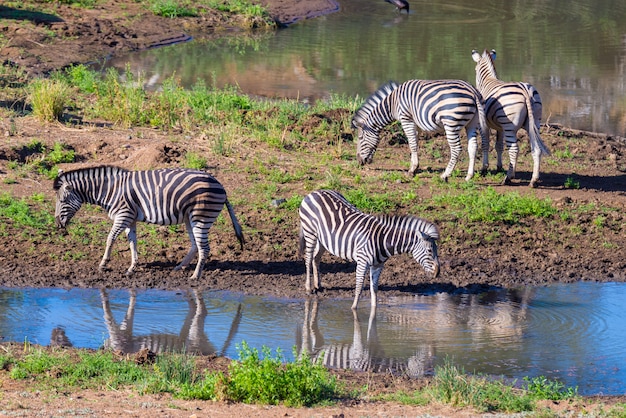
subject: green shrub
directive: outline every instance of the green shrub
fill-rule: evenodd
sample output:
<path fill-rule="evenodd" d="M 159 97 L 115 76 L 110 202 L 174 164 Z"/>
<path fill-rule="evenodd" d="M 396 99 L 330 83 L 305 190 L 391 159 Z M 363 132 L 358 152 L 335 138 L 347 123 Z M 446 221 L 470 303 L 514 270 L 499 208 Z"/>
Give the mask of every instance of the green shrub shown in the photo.
<path fill-rule="evenodd" d="M 70 97 L 70 87 L 64 80 L 38 79 L 29 84 L 30 89 L 29 100 L 32 106 L 33 115 L 42 121 L 51 122 L 60 119 L 63 113 L 63 110 Z"/>

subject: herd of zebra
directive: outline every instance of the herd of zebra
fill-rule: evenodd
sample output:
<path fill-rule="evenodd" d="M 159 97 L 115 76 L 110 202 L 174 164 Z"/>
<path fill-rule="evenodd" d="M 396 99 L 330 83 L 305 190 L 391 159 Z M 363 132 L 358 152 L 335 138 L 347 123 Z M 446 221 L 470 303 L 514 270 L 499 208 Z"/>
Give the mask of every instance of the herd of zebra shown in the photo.
<path fill-rule="evenodd" d="M 482 170 L 487 171 L 490 129 L 496 129 L 497 168 L 502 170 L 502 155 L 505 141 L 509 152 L 509 166 L 504 182 L 509 183 L 514 178 L 518 154 L 517 131 L 522 127 L 529 133 L 533 170 L 530 186 L 537 187 L 541 156 L 550 154 L 539 135 L 542 107 L 540 96 L 532 85 L 522 82 L 504 82 L 498 79 L 494 64 L 495 50 L 485 51 L 481 54 L 474 50 L 471 55 L 476 63 L 476 88 L 463 80 L 410 80 L 400 84 L 389 82 L 372 94 L 356 112 L 352 119 L 352 126 L 357 132 L 357 159 L 360 164 L 370 163 L 379 141 L 381 130 L 393 121 L 399 121 L 407 137 L 411 153 L 410 175 L 415 175 L 418 169 L 418 130 L 425 132 L 445 132 L 451 153 L 450 159 L 441 177 L 447 180 L 455 167 L 461 150 L 460 133 L 465 128 L 468 142 L 469 165 L 466 180 L 472 179 L 477 148 L 477 134 L 481 135 L 483 156 Z M 60 172 L 54 182 L 56 197 L 55 217 L 57 226 L 65 227 L 84 202 L 102 206 L 113 221 L 100 267 L 104 270 L 110 257 L 112 244 L 123 231 L 127 233 L 131 254 L 131 264 L 126 274 L 132 274 L 137 264 L 136 223 L 140 221 L 162 225 L 185 224 L 192 246 L 176 269 L 186 268 L 197 254 L 197 263 L 190 280 L 199 279 L 209 252 L 208 231 L 225 205 L 242 248 L 244 244 L 242 229 L 228 200 L 225 189 L 214 177 L 203 171 L 176 168 L 144 171 L 130 171 L 110 165 Z M 408 253 L 430 274 L 437 277 L 440 267 L 437 253 L 438 227 L 430 222 L 414 216 L 376 216 L 363 213 L 334 190 L 317 190 L 305 197 L 299 209 L 300 225 L 299 251 L 306 262 L 306 292 L 320 291 L 319 265 L 322 254 L 326 251 L 345 260 L 356 262 L 356 288 L 352 309 L 356 309 L 366 274 L 370 274 L 371 306 L 376 307 L 378 282 L 385 261 L 394 254 Z"/>

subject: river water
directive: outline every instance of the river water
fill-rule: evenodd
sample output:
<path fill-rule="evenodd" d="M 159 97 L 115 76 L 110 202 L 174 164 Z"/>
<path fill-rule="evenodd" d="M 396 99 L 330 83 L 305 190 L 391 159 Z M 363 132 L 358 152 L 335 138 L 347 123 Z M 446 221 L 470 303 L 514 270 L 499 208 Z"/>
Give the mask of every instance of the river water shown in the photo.
<path fill-rule="evenodd" d="M 210 86 L 238 85 L 245 94 L 267 97 L 287 97 L 309 102 L 328 97 L 331 93 L 364 98 L 388 80 L 404 81 L 410 79 L 462 79 L 475 83 L 474 63 L 471 57 L 471 49 L 497 49 L 496 64 L 500 78 L 507 81 L 528 81 L 540 91 L 544 104 L 543 121 L 579 129 L 626 136 L 626 2 L 614 0 L 551 0 L 531 2 L 524 1 L 446 0 L 439 1 L 411 0 L 411 14 L 398 14 L 393 6 L 383 1 L 339 0 L 340 12 L 299 22 L 284 30 L 252 36 L 231 36 L 215 42 L 192 42 L 120 56 L 105 63 L 123 71 L 127 68 L 145 76 L 146 83 L 156 88 L 167 78 L 174 76 L 187 88 L 201 80 Z"/>
<path fill-rule="evenodd" d="M 352 300 L 282 299 L 221 292 L 167 291 L 152 290 L 44 289 L 0 288 L 0 341 L 28 342 L 47 345 L 52 341 L 87 348 L 108 347 L 126 352 L 134 352 L 145 347 L 157 352 L 172 351 L 223 355 L 238 359 L 237 346 L 243 341 L 256 348 L 281 349 L 287 360 L 293 360 L 293 351 L 323 358 L 326 365 L 360 370 L 391 371 L 417 377 L 432 374 L 435 366 L 449 359 L 469 372 L 516 379 L 545 376 L 579 388 L 579 394 L 623 394 L 626 388 L 626 312 L 622 307 L 626 296 L 626 283 L 580 283 L 513 289 L 494 288 L 484 293 L 444 293 L 420 294 L 383 299 L 375 313 L 370 312 L 368 298 L 362 300 L 355 318 L 350 308 Z"/>

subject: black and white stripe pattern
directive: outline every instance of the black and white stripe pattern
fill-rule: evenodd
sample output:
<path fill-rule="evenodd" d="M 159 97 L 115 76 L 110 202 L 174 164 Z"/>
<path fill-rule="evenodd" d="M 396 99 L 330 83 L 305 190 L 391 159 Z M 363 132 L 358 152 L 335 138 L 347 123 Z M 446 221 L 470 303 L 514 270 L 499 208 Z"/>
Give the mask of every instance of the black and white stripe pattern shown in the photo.
<path fill-rule="evenodd" d="M 487 124 L 480 94 L 473 86 L 463 80 L 409 80 L 399 85 L 394 82 L 387 83 L 370 96 L 352 118 L 352 126 L 358 130 L 357 158 L 360 164 L 370 163 L 380 139 L 379 134 L 384 127 L 395 120 L 399 120 L 407 137 L 411 153 L 410 175 L 415 175 L 419 167 L 418 150 L 418 129 L 425 132 L 445 132 L 451 153 L 449 162 L 441 177 L 446 181 L 455 167 L 461 150 L 460 133 L 465 128 L 468 140 L 469 166 L 466 181 L 473 177 L 477 143 L 477 131 L 483 139 L 487 134 Z"/>
<path fill-rule="evenodd" d="M 194 256 L 198 253 L 198 261 L 194 272 L 190 279 L 198 279 L 201 275 L 204 264 L 209 252 L 208 231 L 226 204 L 238 239 L 243 248 L 244 241 L 241 227 L 228 200 L 223 186 L 214 178 L 206 172 L 186 169 L 164 169 L 145 171 L 131 171 L 111 166 L 102 166 L 75 170 L 59 174 L 53 183 L 57 198 L 55 216 L 57 226 L 64 228 L 79 209 L 83 203 L 99 205 L 106 210 L 108 215 L 113 221 L 113 226 L 108 236 L 104 255 L 100 264 L 100 269 L 104 269 L 110 258 L 112 244 L 124 229 L 129 239 L 132 262 L 126 274 L 130 274 L 134 271 L 138 257 L 136 247 L 136 223 L 140 221 L 162 225 L 185 224 L 191 243 L 191 249 L 176 269 L 187 267 Z"/>
<path fill-rule="evenodd" d="M 410 216 L 374 216 L 363 213 L 350 203 L 338 192 L 329 190 L 320 190 L 311 193 L 304 198 L 299 210 L 301 224 L 299 250 L 305 259 L 306 271 L 306 292 L 320 290 L 319 267 L 322 254 L 326 251 L 345 260 L 356 262 L 356 289 L 352 309 L 356 309 L 366 274 L 370 273 L 371 305 L 375 307 L 377 303 L 376 296 L 379 277 L 385 262 L 392 255 L 408 253 L 429 273 L 436 277 L 439 272 L 439 265 L 436 242 L 439 238 L 438 228 L 433 224 L 421 218 Z M 311 273 L 313 274 L 314 284 L 311 290 Z"/>
<path fill-rule="evenodd" d="M 517 142 L 517 131 L 522 127 L 528 132 L 533 160 L 533 173 L 530 183 L 530 187 L 536 187 L 540 174 L 540 163 L 542 154 L 551 155 L 541 138 L 539 130 L 542 116 L 542 104 L 540 96 L 536 89 L 530 84 L 522 82 L 504 82 L 498 79 L 494 63 L 496 56 L 496 50 L 486 51 L 481 54 L 474 49 L 471 56 L 476 63 L 476 84 L 485 101 L 485 110 L 489 126 L 497 131 L 496 145 L 497 157 L 497 169 L 502 170 L 502 155 L 505 141 L 509 152 L 509 165 L 504 183 L 508 185 L 515 176 L 516 167 L 519 150 Z M 489 137 L 483 138 L 483 172 L 487 172 L 488 164 Z"/>

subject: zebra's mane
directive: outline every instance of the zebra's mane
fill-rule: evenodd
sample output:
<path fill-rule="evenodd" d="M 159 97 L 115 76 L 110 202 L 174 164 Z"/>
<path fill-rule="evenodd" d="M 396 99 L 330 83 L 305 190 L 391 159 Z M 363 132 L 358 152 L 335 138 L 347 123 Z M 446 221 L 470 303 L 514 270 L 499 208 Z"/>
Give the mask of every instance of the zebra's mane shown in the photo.
<path fill-rule="evenodd" d="M 427 235 L 434 240 L 438 240 L 440 236 L 438 227 L 433 223 L 423 218 L 411 215 L 374 215 L 379 221 L 381 223 L 385 225 L 389 225 L 394 224 L 393 220 L 400 219 L 406 221 L 399 224 L 405 227 L 418 225 L 418 230 L 422 232 Z"/>
<path fill-rule="evenodd" d="M 389 81 L 372 94 L 356 112 L 352 120 L 352 124 L 353 128 L 357 126 L 362 126 L 370 113 L 399 86 L 395 81 Z"/>
<path fill-rule="evenodd" d="M 490 72 L 493 77 L 498 78 L 497 72 L 494 61 L 492 56 L 492 52 L 495 56 L 495 50 L 489 51 L 485 49 L 482 54 L 482 57 L 485 61 Z"/>
<path fill-rule="evenodd" d="M 63 179 L 73 179 L 79 177 L 92 176 L 103 177 L 115 175 L 119 173 L 127 173 L 129 170 L 116 166 L 108 165 L 102 165 L 100 166 L 96 166 L 76 169 L 65 172 L 59 170 L 58 176 L 54 179 L 53 188 L 54 190 L 58 190 L 61 186 Z"/>

